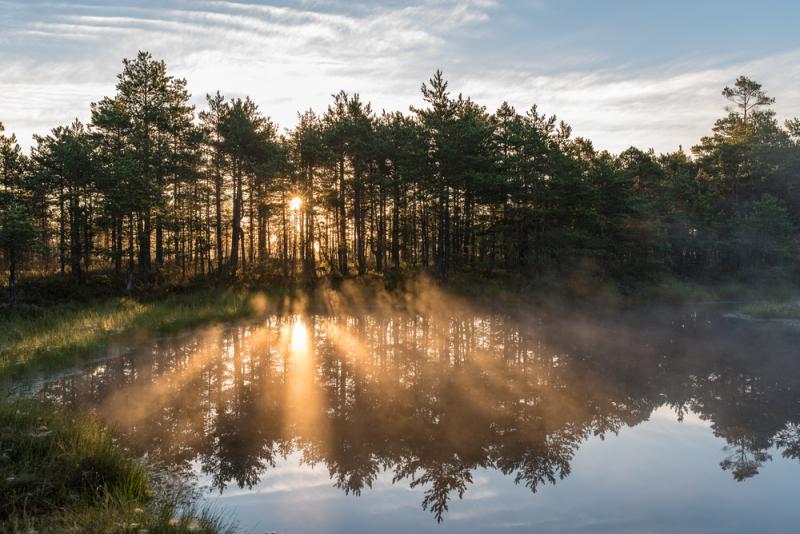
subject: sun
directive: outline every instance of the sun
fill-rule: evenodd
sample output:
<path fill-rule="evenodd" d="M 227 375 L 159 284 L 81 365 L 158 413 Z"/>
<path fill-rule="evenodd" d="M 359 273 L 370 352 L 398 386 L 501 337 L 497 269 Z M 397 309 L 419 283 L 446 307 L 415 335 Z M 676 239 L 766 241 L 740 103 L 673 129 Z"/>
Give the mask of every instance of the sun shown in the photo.
<path fill-rule="evenodd" d="M 295 196 L 290 199 L 289 206 L 290 210 L 295 211 L 299 210 L 301 208 L 302 204 L 302 200 L 299 196 Z"/>

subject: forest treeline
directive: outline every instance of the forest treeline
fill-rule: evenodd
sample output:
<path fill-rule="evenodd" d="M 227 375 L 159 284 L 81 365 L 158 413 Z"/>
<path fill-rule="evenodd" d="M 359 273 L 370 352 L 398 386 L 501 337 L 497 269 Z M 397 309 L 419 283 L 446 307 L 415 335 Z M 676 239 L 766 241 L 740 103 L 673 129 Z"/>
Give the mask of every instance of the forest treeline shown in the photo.
<path fill-rule="evenodd" d="M 36 137 L 29 155 L 23 154 L 13 134 L 0 133 L 0 245 L 13 301 L 17 276 L 22 269 L 33 275 L 60 273 L 82 280 L 89 271 L 115 272 L 120 284 L 146 283 L 157 272 L 185 278 L 213 274 L 229 276 L 255 269 L 291 276 L 347 275 L 404 270 L 429 270 L 444 278 L 453 271 L 513 272 L 532 277 L 581 274 L 601 281 L 653 280 L 670 275 L 689 277 L 796 277 L 800 212 L 800 120 L 778 124 L 770 98 L 758 83 L 742 76 L 722 92 L 728 111 L 691 150 L 662 154 L 631 148 L 617 155 L 595 149 L 590 140 L 572 136 L 571 127 L 535 107 L 521 113 L 505 102 L 493 113 L 469 98 L 451 93 L 441 71 L 421 86 L 424 105 L 403 112 L 377 112 L 357 94 L 336 93 L 325 113 L 301 112 L 296 128 L 283 134 L 252 100 L 209 95 L 203 111 L 193 109 L 185 80 L 170 76 L 164 63 L 141 51 L 135 59 L 124 59 L 115 94 L 92 104 L 90 123 L 73 122 Z"/>

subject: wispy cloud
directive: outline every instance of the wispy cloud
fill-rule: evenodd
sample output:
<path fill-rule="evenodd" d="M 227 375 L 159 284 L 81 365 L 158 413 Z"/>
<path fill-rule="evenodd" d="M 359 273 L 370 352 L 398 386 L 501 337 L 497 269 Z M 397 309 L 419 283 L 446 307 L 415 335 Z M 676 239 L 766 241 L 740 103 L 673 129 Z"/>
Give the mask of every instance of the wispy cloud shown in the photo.
<path fill-rule="evenodd" d="M 485 20 L 491 2 L 438 2 L 428 5 L 367 9 L 351 14 L 331 14 L 304 9 L 231 2 L 205 2 L 193 9 L 147 8 L 120 5 L 98 6 L 60 4 L 51 12 L 10 29 L 18 43 L 16 51 L 0 58 L 0 75 L 5 89 L 0 97 L 1 119 L 25 141 L 34 133 L 79 116 L 87 118 L 89 102 L 112 92 L 121 58 L 135 54 L 138 49 L 147 48 L 157 56 L 166 58 L 173 72 L 188 79 L 198 105 L 205 93 L 220 89 L 234 95 L 249 94 L 261 102 L 265 110 L 290 127 L 299 108 L 325 106 L 329 95 L 342 87 L 385 94 L 394 92 L 393 81 L 405 78 L 419 56 L 432 56 L 446 44 L 446 33 Z M 38 56 L 24 53 L 24 42 L 52 48 L 53 53 Z M 70 51 L 55 53 L 63 41 L 79 43 Z M 281 101 L 280 109 L 268 109 L 271 104 Z M 435 19 L 438 31 L 430 29 Z M 418 77 L 408 89 L 418 86 Z M 361 75 L 351 76 L 351 69 Z"/>
<path fill-rule="evenodd" d="M 548 113 L 555 113 L 573 125 L 577 134 L 593 139 L 599 147 L 617 151 L 636 145 L 643 148 L 654 147 L 659 151 L 675 150 L 681 143 L 686 149 L 709 132 L 715 119 L 723 115 L 725 102 L 720 91 L 742 73 L 761 81 L 770 94 L 776 97 L 779 119 L 785 119 L 800 111 L 800 95 L 796 89 L 800 83 L 800 50 L 751 61 L 713 66 L 685 62 L 637 71 L 615 71 L 599 72 L 579 71 L 550 76 L 532 76 L 509 71 L 482 79 L 468 79 L 464 81 L 465 92 L 489 104 L 496 104 L 502 98 L 524 108 L 536 102 Z"/>
<path fill-rule="evenodd" d="M 284 6 L 228 1 L 187 2 L 175 0 L 160 6 L 52 4 L 14 5 L 11 22 L 0 25 L 11 52 L 0 55 L 0 119 L 28 145 L 32 134 L 79 117 L 87 120 L 90 102 L 112 93 L 121 59 L 143 48 L 166 60 L 172 73 L 187 78 L 196 104 L 202 107 L 205 94 L 219 89 L 230 96 L 250 95 L 282 126 L 293 127 L 297 111 L 309 108 L 324 110 L 332 94 L 340 89 L 359 92 L 378 108 L 407 110 L 410 104 L 419 104 L 419 84 L 440 67 L 451 80 L 451 87 L 493 108 L 505 99 L 524 110 L 534 103 L 574 124 L 576 134 L 592 138 L 599 147 L 618 151 L 632 144 L 666 150 L 690 144 L 708 130 L 723 108 L 719 89 L 742 72 L 758 77 L 778 100 L 781 109 L 798 109 L 800 98 L 795 90 L 800 80 L 800 51 L 778 54 L 746 62 L 715 61 L 709 57 L 647 68 L 593 69 L 591 53 L 537 42 L 539 53 L 493 54 L 480 47 L 489 31 L 499 32 L 493 23 L 501 6 L 492 0 L 443 0 L 407 5 L 386 5 L 307 1 Z M 538 4 L 538 10 L 550 9 L 543 3 Z"/>

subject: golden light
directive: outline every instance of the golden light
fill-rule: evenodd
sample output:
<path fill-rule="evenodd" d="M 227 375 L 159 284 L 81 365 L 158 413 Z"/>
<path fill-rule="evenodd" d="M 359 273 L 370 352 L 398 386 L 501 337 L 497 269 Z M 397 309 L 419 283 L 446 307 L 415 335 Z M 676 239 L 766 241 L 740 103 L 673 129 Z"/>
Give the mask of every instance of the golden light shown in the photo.
<path fill-rule="evenodd" d="M 302 200 L 299 196 L 295 196 L 290 199 L 289 203 L 289 207 L 291 211 L 296 211 L 300 209 L 302 205 Z"/>
<path fill-rule="evenodd" d="M 291 354 L 296 356 L 308 354 L 308 331 L 301 317 L 297 316 L 295 319 L 289 337 L 289 350 Z"/>
<path fill-rule="evenodd" d="M 326 403 L 324 391 L 316 379 L 313 338 L 315 325 L 313 317 L 304 317 L 298 314 L 288 319 L 284 325 L 287 344 L 286 358 L 286 405 L 284 423 L 288 430 L 306 438 L 312 438 L 318 443 L 324 433 L 328 417 L 325 408 Z"/>

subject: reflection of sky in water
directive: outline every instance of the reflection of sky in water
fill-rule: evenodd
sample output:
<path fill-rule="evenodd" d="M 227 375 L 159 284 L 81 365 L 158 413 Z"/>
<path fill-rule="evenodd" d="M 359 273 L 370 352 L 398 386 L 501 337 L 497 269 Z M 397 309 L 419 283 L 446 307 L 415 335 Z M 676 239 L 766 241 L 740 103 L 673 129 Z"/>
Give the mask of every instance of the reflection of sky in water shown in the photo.
<path fill-rule="evenodd" d="M 513 483 L 513 478 L 493 470 L 479 469 L 462 501 L 454 500 L 443 524 L 437 524 L 419 507 L 422 489 L 409 489 L 406 484 L 392 484 L 392 473 L 382 473 L 371 490 L 358 497 L 347 496 L 333 486 L 324 465 L 311 468 L 300 464 L 301 457 L 297 452 L 278 465 L 251 491 L 232 488 L 221 495 L 214 490 L 205 497 L 213 507 L 229 511 L 247 532 L 327 533 L 414 532 L 610 532 L 787 532 L 787 525 L 800 524 L 800 507 L 797 502 L 800 462 L 783 459 L 778 451 L 772 450 L 773 462 L 763 466 L 758 476 L 743 483 L 734 481 L 729 474 L 719 468 L 720 453 L 726 440 L 712 436 L 707 423 L 689 412 L 680 424 L 671 409 L 662 406 L 653 413 L 649 421 L 602 439 L 590 438 L 578 451 L 572 463 L 573 473 L 555 485 L 542 485 L 533 496 L 527 488 Z"/>
<path fill-rule="evenodd" d="M 205 498 L 238 520 L 248 531 L 307 532 L 716 532 L 789 531 L 800 523 L 800 508 L 794 504 L 800 486 L 800 361 L 796 356 L 800 330 L 722 320 L 713 310 L 636 310 L 626 314 L 569 313 L 513 319 L 506 314 L 483 314 L 445 299 L 431 299 L 422 310 L 374 313 L 358 310 L 332 315 L 271 315 L 248 325 L 212 328 L 173 339 L 159 339 L 65 377 L 37 384 L 41 395 L 66 404 L 88 407 L 117 426 L 130 449 L 199 475 L 201 485 L 213 488 Z"/>

